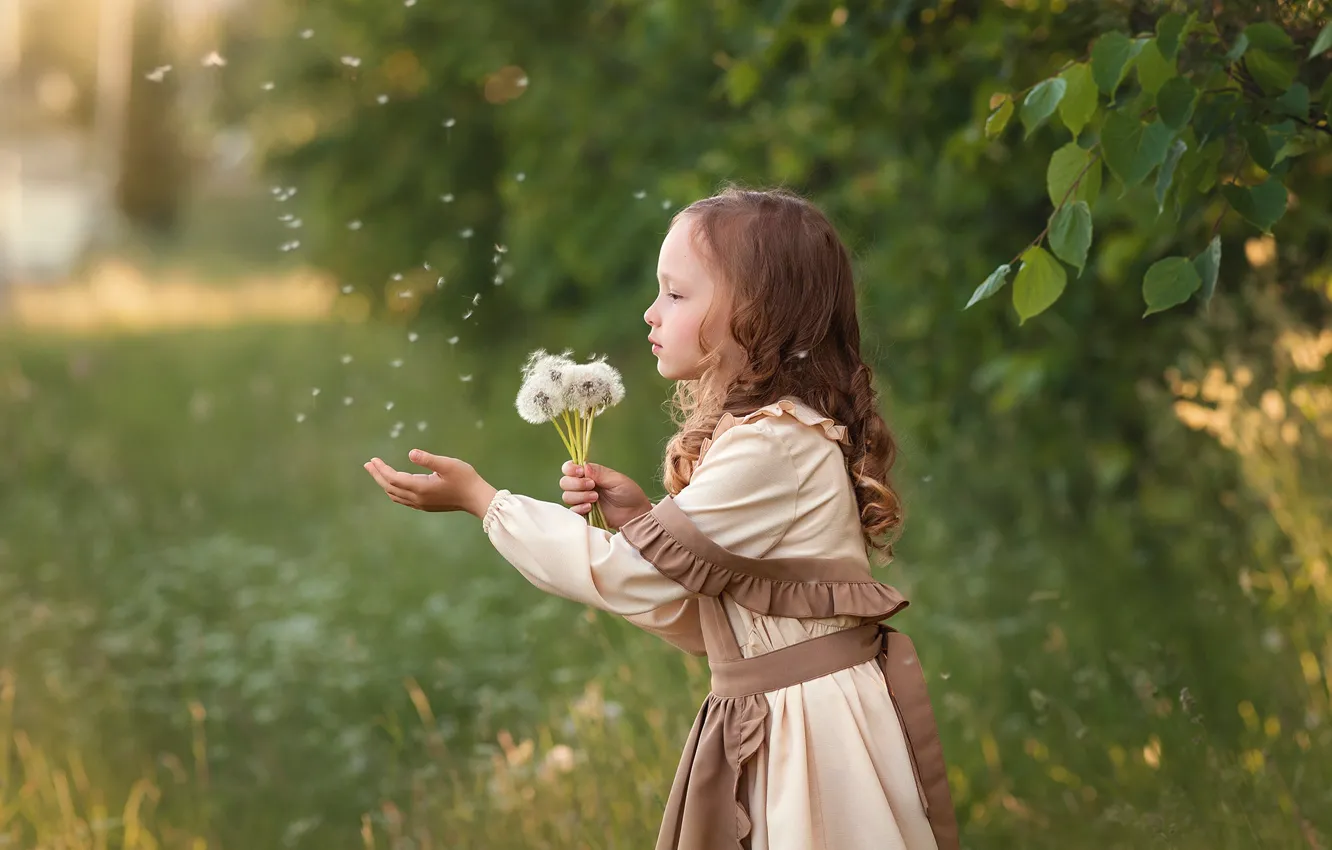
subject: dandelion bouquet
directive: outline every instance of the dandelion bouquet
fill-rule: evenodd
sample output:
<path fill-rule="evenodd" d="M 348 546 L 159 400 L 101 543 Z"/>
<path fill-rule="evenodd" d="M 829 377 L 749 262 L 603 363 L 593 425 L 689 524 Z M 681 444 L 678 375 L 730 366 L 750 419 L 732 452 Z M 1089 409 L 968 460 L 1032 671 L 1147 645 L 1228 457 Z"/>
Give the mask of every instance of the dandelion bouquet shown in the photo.
<path fill-rule="evenodd" d="M 531 353 L 522 370 L 523 382 L 516 399 L 517 412 L 525 421 L 535 424 L 550 422 L 555 426 L 574 463 L 581 465 L 587 462 L 593 425 L 597 416 L 623 399 L 624 388 L 620 373 L 601 358 L 580 364 L 570 359 L 571 349 L 557 355 L 538 349 Z M 599 503 L 593 502 L 588 522 L 596 527 L 609 530 Z"/>

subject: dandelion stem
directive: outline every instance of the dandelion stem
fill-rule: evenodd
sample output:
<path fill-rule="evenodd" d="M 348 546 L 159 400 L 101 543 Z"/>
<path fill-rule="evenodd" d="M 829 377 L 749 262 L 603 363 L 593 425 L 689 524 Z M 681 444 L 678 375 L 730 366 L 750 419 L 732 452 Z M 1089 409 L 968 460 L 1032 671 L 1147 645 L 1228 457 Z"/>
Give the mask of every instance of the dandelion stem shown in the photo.
<path fill-rule="evenodd" d="M 574 454 L 574 448 L 570 438 L 566 435 L 565 431 L 557 420 L 551 418 L 551 422 L 555 427 L 562 441 L 572 458 Z"/>
<path fill-rule="evenodd" d="M 570 434 L 570 449 L 571 457 L 577 465 L 583 462 L 579 448 L 581 443 L 578 437 L 578 428 L 575 420 L 571 420 L 568 411 L 566 410 L 561 413 Z"/>

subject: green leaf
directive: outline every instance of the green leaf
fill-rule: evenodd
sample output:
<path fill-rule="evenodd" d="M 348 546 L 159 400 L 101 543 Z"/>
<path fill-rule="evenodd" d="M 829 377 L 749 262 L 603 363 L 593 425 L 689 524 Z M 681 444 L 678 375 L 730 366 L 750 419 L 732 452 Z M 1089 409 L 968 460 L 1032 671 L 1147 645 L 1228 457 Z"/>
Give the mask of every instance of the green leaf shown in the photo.
<path fill-rule="evenodd" d="M 1309 88 L 1300 82 L 1294 82 L 1275 102 L 1283 113 L 1301 118 L 1307 117 L 1311 103 Z"/>
<path fill-rule="evenodd" d="M 1133 40 L 1120 31 L 1111 31 L 1098 38 L 1092 48 L 1091 61 L 1092 72 L 1096 83 L 1101 92 L 1108 96 L 1113 94 L 1122 80 L 1130 62 L 1142 48 L 1142 42 Z"/>
<path fill-rule="evenodd" d="M 1177 74 L 1176 62 L 1165 59 L 1158 47 L 1155 39 L 1148 39 L 1145 44 L 1135 62 L 1139 81 L 1142 89 L 1153 94 L 1157 93 L 1164 83 Z"/>
<path fill-rule="evenodd" d="M 1228 63 L 1234 63 L 1244 56 L 1249 46 L 1249 41 L 1247 35 L 1241 31 L 1231 48 L 1224 57 L 1224 61 Z"/>
<path fill-rule="evenodd" d="M 1063 78 L 1052 78 L 1043 81 L 1034 87 L 1023 101 L 1020 113 L 1020 119 L 1026 130 L 1025 136 L 1029 137 L 1033 132 L 1049 119 L 1066 93 L 1067 84 Z"/>
<path fill-rule="evenodd" d="M 1222 189 L 1224 195 L 1234 209 L 1247 220 L 1266 233 L 1284 214 L 1287 204 L 1287 189 L 1281 181 L 1275 178 L 1270 178 L 1263 183 L 1255 186 L 1226 185 Z"/>
<path fill-rule="evenodd" d="M 1184 127 L 1192 116 L 1197 97 L 1197 90 L 1187 78 L 1176 75 L 1165 82 L 1157 94 L 1158 114 L 1162 122 L 1171 129 L 1178 130 Z"/>
<path fill-rule="evenodd" d="M 1192 126 L 1200 143 L 1207 143 L 1214 139 L 1226 136 L 1235 124 L 1243 106 L 1243 97 L 1236 91 L 1228 91 L 1196 101 L 1196 114 L 1192 121 Z"/>
<path fill-rule="evenodd" d="M 1332 21 L 1329 21 L 1320 32 L 1315 41 L 1309 53 L 1307 58 L 1312 58 L 1322 53 L 1332 50 Z"/>
<path fill-rule="evenodd" d="M 1247 144 L 1249 154 L 1257 164 L 1266 171 L 1271 171 L 1278 162 L 1278 154 L 1296 132 L 1295 124 L 1289 120 L 1269 127 L 1255 123 L 1245 125 L 1241 133 Z"/>
<path fill-rule="evenodd" d="M 1062 260 L 1077 268 L 1080 276 L 1085 266 L 1088 252 L 1092 241 L 1093 229 L 1090 209 L 1086 202 L 1080 201 L 1067 205 L 1056 211 L 1050 224 L 1049 241 L 1054 254 Z"/>
<path fill-rule="evenodd" d="M 756 93 L 761 79 L 760 74 L 753 64 L 746 61 L 739 61 L 732 65 L 727 72 L 725 81 L 728 97 L 732 105 L 743 105 Z"/>
<path fill-rule="evenodd" d="M 1180 38 L 1186 23 L 1186 18 L 1178 13 L 1168 13 L 1158 20 L 1156 28 L 1157 40 L 1157 45 L 1163 57 L 1173 61 L 1176 57 Z"/>
<path fill-rule="evenodd" d="M 1143 293 L 1147 308 L 1144 317 L 1170 308 L 1186 301 L 1201 285 L 1201 278 L 1191 262 L 1186 257 L 1168 257 L 1155 262 L 1146 272 L 1143 284 Z"/>
<path fill-rule="evenodd" d="M 1221 244 L 1220 235 L 1215 235 L 1208 246 L 1193 259 L 1192 263 L 1201 281 L 1201 287 L 1200 298 L 1205 306 L 1209 303 L 1214 294 L 1218 278 L 1221 253 Z"/>
<path fill-rule="evenodd" d="M 1097 158 L 1095 152 L 1082 149 L 1076 142 L 1071 142 L 1056 150 L 1052 155 L 1047 168 L 1047 188 L 1052 204 L 1057 207 L 1064 203 L 1070 188 L 1080 175 L 1082 179 L 1069 201 L 1085 201 L 1089 205 L 1094 204 L 1099 194 L 1101 179 L 1101 168 L 1099 162 L 1088 164 L 1091 160 Z"/>
<path fill-rule="evenodd" d="M 1266 51 L 1284 52 L 1294 49 L 1294 42 L 1286 31 L 1272 22 L 1259 22 L 1247 26 L 1243 33 L 1251 47 Z"/>
<path fill-rule="evenodd" d="M 1002 264 L 992 272 L 974 292 L 964 309 L 969 308 L 978 302 L 989 297 L 1002 289 L 1005 284 L 1011 268 L 1010 264 Z"/>
<path fill-rule="evenodd" d="M 1033 246 L 1022 254 L 1022 263 L 1014 282 L 1013 303 L 1022 323 L 1046 310 L 1058 300 L 1066 285 L 1066 272 L 1056 259 L 1039 246 Z"/>
<path fill-rule="evenodd" d="M 1174 133 L 1158 120 L 1146 125 L 1123 110 L 1108 113 L 1104 123 L 1101 136 L 1102 146 L 1107 165 L 1127 188 L 1140 183 L 1163 159 Z"/>
<path fill-rule="evenodd" d="M 1276 56 L 1266 51 L 1252 49 L 1245 55 L 1244 64 L 1247 70 L 1268 95 L 1275 95 L 1288 89 L 1294 81 L 1297 68 L 1295 60 L 1289 56 Z"/>
<path fill-rule="evenodd" d="M 1182 156 L 1188 149 L 1188 145 L 1181 139 L 1176 139 L 1172 144 L 1159 170 L 1155 190 L 1155 195 L 1158 205 L 1158 213 L 1165 210 L 1165 198 L 1171 185 L 1176 168 Z"/>
<path fill-rule="evenodd" d="M 1013 114 L 1015 109 L 1011 98 L 1005 97 L 1000 105 L 990 114 L 985 123 L 985 136 L 992 140 L 1002 134 Z"/>
<path fill-rule="evenodd" d="M 1059 107 L 1060 117 L 1076 139 L 1094 115 L 1098 102 L 1097 87 L 1090 67 L 1085 63 L 1077 63 L 1066 70 L 1062 76 L 1068 86 Z"/>

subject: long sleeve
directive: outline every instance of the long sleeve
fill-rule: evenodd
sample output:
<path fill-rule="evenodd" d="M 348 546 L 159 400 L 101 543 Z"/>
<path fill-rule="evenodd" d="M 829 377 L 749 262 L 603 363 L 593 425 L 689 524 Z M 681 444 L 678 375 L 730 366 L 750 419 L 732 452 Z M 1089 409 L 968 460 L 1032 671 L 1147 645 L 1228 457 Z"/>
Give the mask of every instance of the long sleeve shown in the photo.
<path fill-rule="evenodd" d="M 659 571 L 619 534 L 612 534 L 588 524 L 585 519 L 564 506 L 501 490 L 495 494 L 483 519 L 483 529 L 497 550 L 535 586 L 554 595 L 621 615 L 642 614 L 689 597 L 691 592 Z"/>
<path fill-rule="evenodd" d="M 593 527 L 565 506 L 499 490 L 483 517 L 483 529 L 497 550 L 535 586 L 555 595 L 624 616 L 631 622 L 690 653 L 703 654 L 697 606 L 689 590 L 663 574 L 621 535 Z M 799 479 L 784 438 L 765 422 L 734 428 L 719 437 L 689 483 L 673 500 L 699 528 L 721 546 L 756 557 L 776 545 L 793 521 Z"/>

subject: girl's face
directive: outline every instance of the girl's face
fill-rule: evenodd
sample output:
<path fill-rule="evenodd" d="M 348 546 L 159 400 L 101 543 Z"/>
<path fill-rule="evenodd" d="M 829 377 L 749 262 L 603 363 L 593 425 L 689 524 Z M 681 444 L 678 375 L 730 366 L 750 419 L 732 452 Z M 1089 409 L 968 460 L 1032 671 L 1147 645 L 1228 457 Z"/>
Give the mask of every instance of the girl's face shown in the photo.
<path fill-rule="evenodd" d="M 700 330 L 708 344 L 714 347 L 721 345 L 723 369 L 735 361 L 738 348 L 726 330 L 729 311 L 723 296 L 723 283 L 717 279 L 700 253 L 693 238 L 695 225 L 689 216 L 678 221 L 667 234 L 661 246 L 657 268 L 659 289 L 657 297 L 644 314 L 644 319 L 651 329 L 649 338 L 654 344 L 652 351 L 657 358 L 659 374 L 670 380 L 696 380 L 701 376 L 703 352 L 699 344 Z M 713 315 L 704 320 L 715 300 Z"/>

